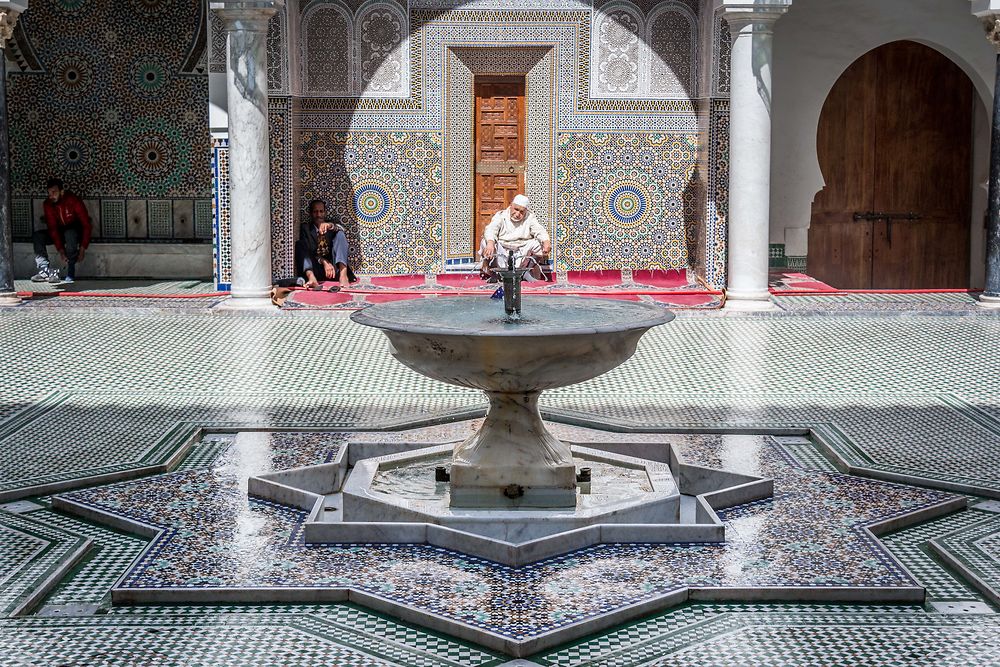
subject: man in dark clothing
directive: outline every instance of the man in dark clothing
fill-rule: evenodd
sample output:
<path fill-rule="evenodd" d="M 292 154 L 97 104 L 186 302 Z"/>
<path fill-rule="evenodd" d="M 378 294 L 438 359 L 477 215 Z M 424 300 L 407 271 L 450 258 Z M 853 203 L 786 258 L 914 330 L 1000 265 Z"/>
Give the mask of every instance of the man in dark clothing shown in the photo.
<path fill-rule="evenodd" d="M 39 272 L 31 279 L 36 282 L 48 281 L 53 283 L 60 282 L 57 269 L 50 268 L 46 245 L 52 243 L 55 247 L 66 266 L 66 276 L 62 283 L 74 283 L 76 263 L 83 260 L 91 238 L 92 228 L 86 208 L 81 200 L 75 195 L 65 190 L 60 179 L 50 179 L 47 184 L 48 197 L 44 203 L 44 208 L 47 230 L 36 230 L 33 234 L 34 251 L 36 264 Z"/>
<path fill-rule="evenodd" d="M 299 237 L 295 247 L 295 265 L 296 275 L 303 277 L 308 287 L 314 287 L 327 280 L 338 280 L 341 288 L 345 288 L 357 280 L 348 263 L 349 246 L 341 225 L 326 220 L 326 204 L 321 200 L 315 200 L 310 203 L 310 222 L 301 224 Z"/>

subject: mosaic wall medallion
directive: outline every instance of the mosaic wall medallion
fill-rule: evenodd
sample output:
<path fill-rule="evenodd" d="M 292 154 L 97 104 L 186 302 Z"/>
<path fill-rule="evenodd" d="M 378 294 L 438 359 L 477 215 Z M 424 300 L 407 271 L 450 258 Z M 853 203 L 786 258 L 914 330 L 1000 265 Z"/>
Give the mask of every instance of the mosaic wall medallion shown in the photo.
<path fill-rule="evenodd" d="M 403 273 L 432 271 L 441 268 L 442 224 L 441 220 L 442 146 L 440 133 L 305 132 L 298 137 L 298 147 L 303 157 L 299 165 L 298 185 L 303 203 L 317 198 L 326 200 L 328 211 L 341 219 L 351 246 L 352 264 L 365 273 Z M 304 220 L 306 204 L 302 204 L 300 220 Z"/>
<path fill-rule="evenodd" d="M 686 239 L 687 223 L 698 212 L 695 179 L 698 146 L 696 135 L 642 135 L 573 133 L 559 137 L 558 202 L 559 217 L 556 226 L 558 248 L 557 269 L 564 270 L 612 269 L 624 266 L 634 268 L 684 268 L 688 262 Z"/>
<path fill-rule="evenodd" d="M 207 77 L 196 69 L 204 43 L 204 10 L 197 0 L 136 0 L 94 3 L 71 0 L 36 0 L 24 14 L 23 29 L 42 71 L 12 71 L 7 95 L 11 133 L 11 180 L 13 197 L 39 196 L 48 177 L 60 175 L 74 191 L 88 199 L 109 198 L 147 199 L 208 198 L 211 186 Z"/>

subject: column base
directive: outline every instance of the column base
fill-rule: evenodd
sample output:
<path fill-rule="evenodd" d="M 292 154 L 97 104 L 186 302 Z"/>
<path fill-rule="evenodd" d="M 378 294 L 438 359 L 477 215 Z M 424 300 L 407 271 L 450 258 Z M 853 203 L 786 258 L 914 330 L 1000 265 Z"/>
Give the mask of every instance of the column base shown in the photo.
<path fill-rule="evenodd" d="M 1000 309 L 1000 295 L 988 295 L 984 293 L 979 296 L 978 303 L 980 307 L 992 309 Z"/>
<path fill-rule="evenodd" d="M 215 307 L 213 310 L 275 310 L 276 308 L 269 297 L 231 296 L 231 297 Z"/>
<path fill-rule="evenodd" d="M 769 301 L 771 295 L 768 289 L 740 289 L 728 288 L 726 291 L 727 300 L 752 301 Z"/>
<path fill-rule="evenodd" d="M 0 292 L 0 306 L 13 306 L 21 304 L 22 300 L 16 292 Z"/>

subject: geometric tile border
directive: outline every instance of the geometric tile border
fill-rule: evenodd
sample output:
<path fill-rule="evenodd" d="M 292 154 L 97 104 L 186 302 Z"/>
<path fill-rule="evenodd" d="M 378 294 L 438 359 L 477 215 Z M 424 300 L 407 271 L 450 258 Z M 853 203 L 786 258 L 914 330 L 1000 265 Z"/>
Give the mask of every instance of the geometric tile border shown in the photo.
<path fill-rule="evenodd" d="M 69 571 L 84 557 L 91 545 L 91 539 L 61 529 L 48 526 L 25 515 L 13 514 L 0 510 L 0 542 L 4 549 L 0 552 L 0 614 L 14 616 L 29 613 L 60 580 Z"/>
<path fill-rule="evenodd" d="M 32 405 L 0 425 L 0 440 L 9 458 L 4 479 L 0 477 L 0 503 L 74 488 L 168 472 L 182 460 L 192 445 L 211 431 L 229 432 L 253 428 L 299 428 L 331 430 L 351 426 L 398 428 L 426 424 L 430 419 L 446 420 L 479 415 L 482 409 L 465 407 L 476 397 L 458 394 L 430 397 L 432 417 L 405 418 L 415 412 L 404 405 L 380 407 L 364 396 L 308 395 L 297 397 L 265 393 L 243 396 L 203 396 L 187 394 L 172 395 L 170 409 L 155 401 L 137 402 L 135 394 L 60 392 Z M 41 445 L 75 423 L 87 430 L 87 415 L 115 406 L 120 411 L 105 418 L 103 435 L 110 436 L 107 449 L 94 451 L 95 443 L 82 439 L 65 444 L 60 453 L 68 463 L 50 473 L 52 460 L 35 455 Z M 128 439 L 122 440 L 112 428 L 115 421 L 128 430 Z M 278 413 L 267 414 L 263 408 L 281 401 L 285 407 Z"/>
<path fill-rule="evenodd" d="M 881 537 L 882 542 L 889 551 L 904 564 L 920 585 L 927 590 L 928 598 L 935 600 L 961 601 L 982 600 L 981 596 L 958 575 L 953 570 L 943 567 L 935 557 L 931 545 L 933 541 L 982 521 L 989 515 L 975 509 L 974 505 L 968 509 Z"/>
<path fill-rule="evenodd" d="M 823 667 L 829 665 L 996 665 L 1000 659 L 1000 618 L 994 616 L 974 618 L 899 612 L 865 613 L 728 613 L 717 607 L 717 612 L 690 624 L 663 631 L 642 631 L 645 624 L 655 625 L 656 619 L 637 624 L 627 630 L 646 636 L 613 646 L 610 641 L 615 633 L 534 659 L 540 664 L 567 667 L 590 665 L 647 665 L 708 666 L 757 665 Z"/>
<path fill-rule="evenodd" d="M 39 618 L 0 621 L 0 655 L 16 664 L 88 665 L 109 664 L 109 659 L 132 665 L 190 664 L 238 667 L 249 664 L 312 667 L 319 665 L 355 666 L 402 665 L 417 667 L 491 667 L 506 661 L 481 649 L 450 641 L 344 606 L 320 616 L 302 613 L 163 615 L 134 615 L 107 617 Z"/>
<path fill-rule="evenodd" d="M 979 522 L 962 528 L 951 534 L 930 541 L 930 549 L 946 563 L 957 571 L 989 600 L 996 605 L 1000 605 L 1000 515 L 995 514 L 989 515 L 984 514 L 985 518 Z"/>
<path fill-rule="evenodd" d="M 112 588 L 121 575 L 145 549 L 147 542 L 141 538 L 111 530 L 107 528 L 91 524 L 70 516 L 47 510 L 32 513 L 30 518 L 41 524 L 90 538 L 92 546 L 81 563 L 48 594 L 43 601 L 42 613 L 51 606 L 67 608 L 71 606 L 88 605 L 105 610 L 110 607 Z"/>

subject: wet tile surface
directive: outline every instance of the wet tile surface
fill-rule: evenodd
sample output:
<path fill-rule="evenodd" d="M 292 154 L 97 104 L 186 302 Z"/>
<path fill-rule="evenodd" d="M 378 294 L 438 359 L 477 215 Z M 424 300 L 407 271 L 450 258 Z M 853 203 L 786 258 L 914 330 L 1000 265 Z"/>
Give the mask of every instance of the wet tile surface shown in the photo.
<path fill-rule="evenodd" d="M 380 428 L 405 420 L 485 405 L 477 394 L 431 382 L 396 364 L 378 333 L 354 327 L 342 317 L 275 317 L 137 312 L 94 304 L 93 309 L 0 308 L 0 344 L 14 353 L 0 356 L 0 490 L 12 499 L 43 480 L 76 483 L 97 472 L 126 472 L 165 460 L 182 446 L 184 429 L 195 425 Z M 973 484 L 1000 493 L 1000 356 L 991 353 L 1000 334 L 1000 317 L 907 317 L 903 307 L 862 304 L 812 317 L 786 313 L 774 318 L 689 316 L 645 336 L 633 360 L 595 381 L 545 394 L 546 409 L 620 422 L 623 428 L 786 426 L 819 429 L 845 459 L 876 471 L 918 474 L 933 483 Z M 610 632 L 534 660 L 581 652 L 555 664 L 638 664 L 699 646 L 741 651 L 729 664 L 803 664 L 796 658 L 826 651 L 814 664 L 993 664 L 1000 662 L 986 638 L 997 636 L 995 621 L 985 617 L 945 618 L 917 607 L 823 606 L 753 605 L 754 624 L 799 628 L 798 632 L 774 632 L 761 644 L 746 641 L 760 635 L 701 631 L 704 620 L 748 606 L 696 604 Z M 258 656 L 289 664 L 337 663 L 328 652 L 346 645 L 343 633 L 301 633 L 293 616 L 336 615 L 349 606 L 244 605 L 229 607 L 113 607 L 107 615 L 75 619 L 28 618 L 2 622 L 0 656 L 51 656 L 48 663 L 65 664 L 88 656 L 91 665 L 155 649 L 163 664 L 195 664 L 194 655 L 212 664 L 250 665 Z M 890 535 L 886 544 L 936 600 L 963 600 L 974 596 L 966 581 L 927 553 L 927 543 L 967 526 L 961 512 Z M 130 559 L 111 547 L 66 576 L 51 601 L 102 600 Z M 50 570 L 46 555 L 25 555 L 23 536 L 0 530 L 0 553 L 8 558 L 0 598 L 3 603 L 31 593 Z M 353 627 L 369 628 L 376 644 L 385 636 L 406 635 L 423 655 L 460 664 L 482 664 L 444 647 L 458 645 L 420 629 L 368 619 Z M 77 529 L 100 544 L 117 545 L 113 531 L 79 525 L 46 509 L 24 515 L 53 542 L 78 540 Z M 904 621 L 913 646 L 937 645 L 939 653 L 907 653 L 881 629 L 870 636 L 887 638 L 884 653 L 859 629 L 898 628 Z M 812 446 L 783 448 L 807 468 L 829 471 L 829 464 Z M 183 465 L 188 472 L 206 467 L 226 445 L 207 447 Z M 393 664 L 419 664 L 413 653 L 379 654 L 353 648 Z M 153 616 L 157 633 L 119 618 Z M 685 618 L 669 624 L 673 635 L 656 634 L 664 619 Z M 618 634 L 622 642 L 609 653 L 600 648 Z M 287 647 L 281 657 L 268 653 L 272 644 Z M 268 522 L 295 521 L 265 512 Z M 0 509 L 0 524 L 12 526 Z"/>
<path fill-rule="evenodd" d="M 417 545 L 358 545 L 304 546 L 302 534 L 303 511 L 245 497 L 245 479 L 252 474 L 329 461 L 348 434 L 259 434 L 225 452 L 214 469 L 186 472 L 66 494 L 62 497 L 95 509 L 164 529 L 164 533 L 121 582 L 125 589 L 343 587 L 370 593 L 508 637 L 521 640 L 686 587 L 908 587 L 915 583 L 862 526 L 947 500 L 950 494 L 803 469 L 794 463 L 772 438 L 759 436 L 658 436 L 663 447 L 672 442 L 685 462 L 775 478 L 775 499 L 732 508 L 721 514 L 728 525 L 726 545 L 600 545 L 518 569 L 434 547 Z M 448 441 L 469 428 L 460 424 L 445 428 L 423 432 Z M 563 427 L 559 433 L 584 439 L 598 434 Z"/>

